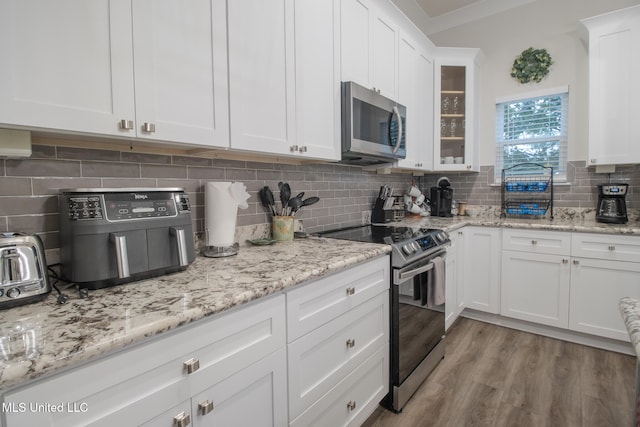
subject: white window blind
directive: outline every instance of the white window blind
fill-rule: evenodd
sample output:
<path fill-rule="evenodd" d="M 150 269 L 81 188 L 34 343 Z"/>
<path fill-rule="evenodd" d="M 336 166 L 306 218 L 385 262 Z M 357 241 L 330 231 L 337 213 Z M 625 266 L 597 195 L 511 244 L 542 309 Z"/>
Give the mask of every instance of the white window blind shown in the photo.
<path fill-rule="evenodd" d="M 539 95 L 521 99 L 504 101 L 496 103 L 496 151 L 495 178 L 496 182 L 500 182 L 502 169 L 522 163 L 535 163 L 553 167 L 554 173 L 554 180 L 566 180 L 567 151 L 568 91 L 566 87 L 563 92 Z M 532 175 L 541 171 L 540 169 L 528 171 L 518 168 L 522 174 Z"/>

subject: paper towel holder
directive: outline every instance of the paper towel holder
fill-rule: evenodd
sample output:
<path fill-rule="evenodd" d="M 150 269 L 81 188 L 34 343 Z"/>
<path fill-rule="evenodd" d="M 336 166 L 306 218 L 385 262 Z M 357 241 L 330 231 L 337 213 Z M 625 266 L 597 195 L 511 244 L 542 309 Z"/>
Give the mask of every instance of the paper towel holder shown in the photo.
<path fill-rule="evenodd" d="M 207 246 L 202 250 L 202 254 L 206 257 L 210 257 L 215 258 L 232 256 L 237 254 L 239 249 L 239 244 L 236 242 L 231 245 L 221 246 Z M 209 242 L 208 232 L 205 228 L 205 242 Z"/>

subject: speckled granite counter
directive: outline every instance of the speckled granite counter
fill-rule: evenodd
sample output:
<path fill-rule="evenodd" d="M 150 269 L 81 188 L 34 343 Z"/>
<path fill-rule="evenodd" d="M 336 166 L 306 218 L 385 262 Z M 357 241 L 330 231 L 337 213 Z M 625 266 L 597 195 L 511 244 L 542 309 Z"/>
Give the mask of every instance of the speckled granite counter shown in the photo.
<path fill-rule="evenodd" d="M 316 278 L 389 252 L 390 246 L 349 242 L 340 240 L 311 238 L 259 247 L 243 246 L 238 255 L 227 258 L 199 258 L 183 272 L 100 290 L 91 291 L 87 299 L 79 299 L 74 291 L 66 291 L 71 298 L 66 305 L 56 305 L 56 291 L 42 302 L 2 311 L 0 323 L 0 390 L 93 359 L 163 332 Z"/>
<path fill-rule="evenodd" d="M 620 298 L 619 309 L 627 329 L 633 347 L 637 356 L 640 356 L 640 300 L 635 298 L 628 297 Z"/>

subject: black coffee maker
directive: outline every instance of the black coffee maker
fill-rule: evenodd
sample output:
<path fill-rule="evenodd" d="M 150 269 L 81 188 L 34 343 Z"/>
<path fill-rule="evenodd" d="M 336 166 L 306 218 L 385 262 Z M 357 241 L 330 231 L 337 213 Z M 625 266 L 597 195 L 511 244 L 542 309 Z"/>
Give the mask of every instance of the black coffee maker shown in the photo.
<path fill-rule="evenodd" d="M 623 224 L 628 222 L 625 197 L 628 189 L 628 184 L 602 184 L 598 186 L 599 195 L 598 198 L 596 216 L 596 221 L 603 223 Z"/>
<path fill-rule="evenodd" d="M 430 188 L 430 196 L 431 216 L 447 217 L 452 217 L 451 208 L 452 210 L 453 192 L 449 179 L 445 177 L 440 177 L 435 186 Z"/>

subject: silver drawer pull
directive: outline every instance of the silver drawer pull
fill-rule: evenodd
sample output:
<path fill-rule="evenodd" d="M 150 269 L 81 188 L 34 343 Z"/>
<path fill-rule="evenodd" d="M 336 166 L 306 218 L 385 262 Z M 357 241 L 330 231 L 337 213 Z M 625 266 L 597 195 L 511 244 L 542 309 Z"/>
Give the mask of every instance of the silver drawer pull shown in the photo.
<path fill-rule="evenodd" d="M 615 246 L 613 245 L 609 245 L 608 248 L 609 251 L 613 251 L 615 250 Z"/>
<path fill-rule="evenodd" d="M 346 290 L 346 294 L 350 296 L 350 295 L 354 295 L 355 293 L 355 288 L 351 287 L 352 288 L 347 288 Z"/>
<path fill-rule="evenodd" d="M 199 360 L 194 358 L 191 358 L 183 363 L 183 365 L 187 373 L 187 374 L 191 374 L 195 372 L 200 368 L 199 364 Z"/>
<path fill-rule="evenodd" d="M 214 407 L 213 402 L 209 401 L 210 400 L 206 400 L 204 401 L 199 403 L 198 406 L 198 411 L 200 415 L 206 415 L 211 412 L 213 411 Z"/>
<path fill-rule="evenodd" d="M 353 348 L 355 345 L 355 340 L 353 339 L 348 339 L 346 342 L 347 349 L 348 348 Z"/>
<path fill-rule="evenodd" d="M 176 427 L 185 427 L 189 425 L 190 423 L 190 415 L 185 412 L 181 412 L 181 413 L 173 417 L 173 426 Z"/>
<path fill-rule="evenodd" d="M 579 261 L 577 260 L 573 260 L 573 264 L 575 265 L 579 265 Z"/>
<path fill-rule="evenodd" d="M 567 259 L 563 259 L 562 262 L 564 264 L 566 264 L 570 261 Z"/>
<path fill-rule="evenodd" d="M 132 120 L 128 120 L 124 119 L 122 120 L 120 120 L 119 125 L 120 129 L 125 130 L 132 130 L 134 125 Z"/>
<path fill-rule="evenodd" d="M 293 145 L 291 146 L 290 147 L 290 151 L 293 152 L 299 151 L 299 147 L 297 145 Z"/>
<path fill-rule="evenodd" d="M 143 132 L 150 133 L 154 133 L 156 129 L 155 128 L 155 124 L 151 123 L 145 122 L 142 128 Z"/>
<path fill-rule="evenodd" d="M 307 146 L 301 146 L 299 150 L 299 152 L 303 153 L 308 151 L 308 150 Z"/>
<path fill-rule="evenodd" d="M 356 406 L 356 402 L 354 401 L 349 401 L 347 404 L 347 408 L 351 411 L 355 410 Z"/>

